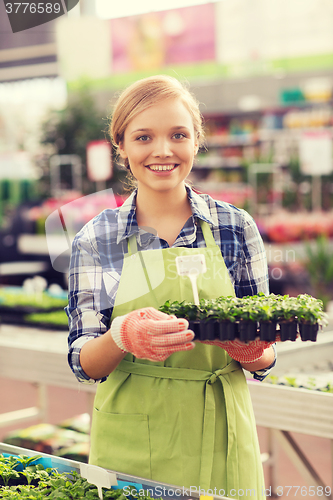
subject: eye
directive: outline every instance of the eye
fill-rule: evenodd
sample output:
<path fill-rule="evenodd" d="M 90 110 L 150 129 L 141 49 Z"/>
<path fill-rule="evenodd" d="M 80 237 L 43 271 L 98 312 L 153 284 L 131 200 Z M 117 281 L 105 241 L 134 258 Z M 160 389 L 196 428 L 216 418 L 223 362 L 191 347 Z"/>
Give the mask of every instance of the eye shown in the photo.
<path fill-rule="evenodd" d="M 146 142 L 151 138 L 147 135 L 143 135 L 138 137 L 137 136 L 136 140 L 142 142 Z"/>
<path fill-rule="evenodd" d="M 186 137 L 186 134 L 184 133 L 177 133 L 173 135 L 173 138 L 177 139 L 181 139 Z"/>

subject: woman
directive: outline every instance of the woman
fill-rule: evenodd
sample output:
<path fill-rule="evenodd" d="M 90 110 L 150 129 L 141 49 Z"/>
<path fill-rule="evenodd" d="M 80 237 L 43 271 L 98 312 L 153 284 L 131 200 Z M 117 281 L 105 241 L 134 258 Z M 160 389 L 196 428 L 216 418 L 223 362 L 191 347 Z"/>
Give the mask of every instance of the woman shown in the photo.
<path fill-rule="evenodd" d="M 184 487 L 216 488 L 217 494 L 238 497 L 238 491 L 251 489 L 252 498 L 264 498 L 262 468 L 251 402 L 242 367 L 255 373 L 256 378 L 263 379 L 275 362 L 275 351 L 271 344 L 259 341 L 246 345 L 239 342 L 196 342 L 186 320 L 162 314 L 158 309 L 167 299 L 194 301 L 190 279 L 177 275 L 175 262 L 176 256 L 204 254 L 208 271 L 198 278 L 199 298 L 234 295 L 243 296 L 268 291 L 267 266 L 262 241 L 252 218 L 244 211 L 222 202 L 215 201 L 207 195 L 197 195 L 185 182 L 203 138 L 202 120 L 196 100 L 176 79 L 165 76 L 155 76 L 138 81 L 125 90 L 116 103 L 110 128 L 111 138 L 125 164 L 137 181 L 137 188 L 118 210 L 106 210 L 86 225 L 74 239 L 69 282 L 69 304 L 67 311 L 70 320 L 69 363 L 80 381 L 93 383 L 99 380 L 92 423 L 90 463 L 114 470 Z"/>

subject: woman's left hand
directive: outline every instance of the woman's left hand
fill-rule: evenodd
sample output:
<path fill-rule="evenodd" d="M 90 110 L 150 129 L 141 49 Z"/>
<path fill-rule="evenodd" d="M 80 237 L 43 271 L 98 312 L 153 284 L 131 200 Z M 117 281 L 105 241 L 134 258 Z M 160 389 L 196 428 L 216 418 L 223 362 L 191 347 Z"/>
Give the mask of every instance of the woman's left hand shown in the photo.
<path fill-rule="evenodd" d="M 212 341 L 201 341 L 202 343 L 219 347 L 224 349 L 228 353 L 230 357 L 237 361 L 241 363 L 252 363 L 258 361 L 263 356 L 265 349 L 269 348 L 269 347 L 276 342 L 269 342 L 258 339 L 251 341 L 247 344 L 243 342 L 238 339 L 231 341 L 222 341 L 218 340 Z"/>

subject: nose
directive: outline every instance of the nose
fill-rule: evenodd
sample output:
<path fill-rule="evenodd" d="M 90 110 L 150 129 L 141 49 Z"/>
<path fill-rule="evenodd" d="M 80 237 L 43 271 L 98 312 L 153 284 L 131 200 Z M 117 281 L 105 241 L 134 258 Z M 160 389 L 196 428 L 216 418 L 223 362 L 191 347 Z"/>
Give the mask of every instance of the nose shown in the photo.
<path fill-rule="evenodd" d="M 164 158 L 169 157 L 173 155 L 170 144 L 168 138 L 160 138 L 156 140 L 153 155 L 155 157 Z"/>

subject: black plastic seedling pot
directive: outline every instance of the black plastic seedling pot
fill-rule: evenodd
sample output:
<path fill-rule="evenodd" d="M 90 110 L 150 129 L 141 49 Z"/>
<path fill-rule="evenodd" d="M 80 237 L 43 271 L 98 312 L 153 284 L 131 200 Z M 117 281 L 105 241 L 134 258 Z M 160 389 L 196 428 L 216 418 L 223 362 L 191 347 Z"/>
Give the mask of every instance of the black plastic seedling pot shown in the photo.
<path fill-rule="evenodd" d="M 195 335 L 195 339 L 200 340 L 200 322 L 199 320 L 193 321 L 194 320 L 189 320 L 189 325 L 188 329 L 193 331 Z"/>
<path fill-rule="evenodd" d="M 318 323 L 316 324 L 299 323 L 299 328 L 302 341 L 316 341 L 319 326 Z"/>
<path fill-rule="evenodd" d="M 229 340 L 231 341 L 235 339 L 238 335 L 238 326 L 236 322 L 226 321 L 220 321 L 219 324 L 219 334 L 218 336 L 219 340 L 224 341 Z"/>
<path fill-rule="evenodd" d="M 212 341 L 215 340 L 218 329 L 218 322 L 215 320 L 201 320 L 199 326 L 199 339 L 202 340 Z"/>
<path fill-rule="evenodd" d="M 286 322 L 280 322 L 280 335 L 281 341 L 288 341 L 286 340 L 294 341 L 296 340 L 298 331 L 298 323 L 295 321 L 288 321 Z"/>
<path fill-rule="evenodd" d="M 243 342 L 247 343 L 247 342 L 255 340 L 255 339 L 258 335 L 257 326 L 257 322 L 255 321 L 240 321 L 238 325 L 239 335 L 239 339 Z"/>
<path fill-rule="evenodd" d="M 260 340 L 265 341 L 271 342 L 271 341 L 275 342 L 276 338 L 277 322 L 261 322 L 259 326 L 260 338 Z"/>

